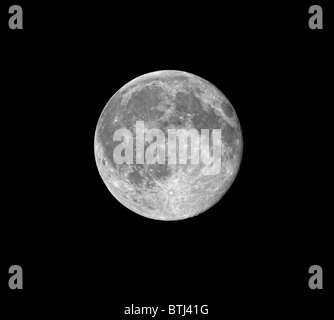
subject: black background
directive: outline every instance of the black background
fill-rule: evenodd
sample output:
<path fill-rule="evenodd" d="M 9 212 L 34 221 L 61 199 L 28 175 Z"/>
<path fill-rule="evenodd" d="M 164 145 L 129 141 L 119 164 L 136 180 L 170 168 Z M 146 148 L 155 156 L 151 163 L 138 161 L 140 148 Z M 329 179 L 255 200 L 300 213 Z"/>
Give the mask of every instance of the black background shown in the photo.
<path fill-rule="evenodd" d="M 327 2 L 316 1 L 324 9 L 324 30 L 309 30 L 308 25 L 310 1 L 295 5 L 281 2 L 259 3 L 192 3 L 180 5 L 175 3 L 110 4 L 99 2 L 68 4 L 16 1 L 24 10 L 24 30 L 8 29 L 8 9 L 14 2 L 6 1 L 1 9 L 2 56 L 2 136 L 3 204 L 1 229 L 3 253 L 1 260 L 1 290 L 6 291 L 6 305 L 13 316 L 78 315 L 123 319 L 124 307 L 132 304 L 167 308 L 168 304 L 209 304 L 209 319 L 228 314 L 265 316 L 308 313 L 317 316 L 323 311 L 333 290 L 333 266 L 331 262 L 331 167 L 332 51 L 330 44 L 333 17 Z M 244 140 L 243 160 L 236 181 L 219 203 L 196 218 L 175 222 L 154 221 L 132 213 L 115 200 L 104 185 L 96 168 L 93 149 L 95 128 L 102 109 L 113 94 L 130 80 L 145 73 L 165 69 L 188 71 L 215 84 L 231 101 L 240 119 Z M 22 265 L 24 273 L 24 290 L 8 290 L 8 267 L 14 264 Z M 324 273 L 324 290 L 308 289 L 309 267 L 315 264 L 322 266 Z"/>

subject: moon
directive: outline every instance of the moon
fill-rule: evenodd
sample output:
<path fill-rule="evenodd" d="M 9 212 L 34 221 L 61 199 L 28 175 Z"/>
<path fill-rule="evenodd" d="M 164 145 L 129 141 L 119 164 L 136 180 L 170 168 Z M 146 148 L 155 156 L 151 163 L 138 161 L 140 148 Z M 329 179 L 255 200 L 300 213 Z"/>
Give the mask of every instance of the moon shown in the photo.
<path fill-rule="evenodd" d="M 186 219 L 205 212 L 219 201 L 231 186 L 239 170 L 242 157 L 243 142 L 241 126 L 235 110 L 230 102 L 220 90 L 208 81 L 191 73 L 173 70 L 163 70 L 142 75 L 127 83 L 112 96 L 103 109 L 96 126 L 94 142 L 95 159 L 99 174 L 110 193 L 124 206 L 135 213 L 148 218 L 165 221 Z M 125 135 L 120 138 L 120 133 Z"/>

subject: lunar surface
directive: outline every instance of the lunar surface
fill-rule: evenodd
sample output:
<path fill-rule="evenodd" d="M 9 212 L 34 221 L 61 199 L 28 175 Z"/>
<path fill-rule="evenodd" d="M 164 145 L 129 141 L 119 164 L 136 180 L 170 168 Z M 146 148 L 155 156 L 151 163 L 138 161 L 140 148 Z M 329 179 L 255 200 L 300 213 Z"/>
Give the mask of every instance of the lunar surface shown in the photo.
<path fill-rule="evenodd" d="M 140 76 L 119 89 L 112 97 L 102 111 L 96 127 L 94 146 L 96 163 L 100 174 L 105 184 L 114 197 L 127 208 L 140 215 L 157 220 L 179 220 L 195 216 L 207 210 L 216 204 L 231 186 L 240 166 L 242 155 L 242 132 L 236 112 L 229 101 L 220 90 L 207 81 L 195 75 L 179 71 L 166 70 L 154 72 Z M 192 138 L 189 132 L 199 132 L 200 141 Z M 186 134 L 177 136 L 174 132 Z M 175 150 L 176 157 L 172 158 Z"/>

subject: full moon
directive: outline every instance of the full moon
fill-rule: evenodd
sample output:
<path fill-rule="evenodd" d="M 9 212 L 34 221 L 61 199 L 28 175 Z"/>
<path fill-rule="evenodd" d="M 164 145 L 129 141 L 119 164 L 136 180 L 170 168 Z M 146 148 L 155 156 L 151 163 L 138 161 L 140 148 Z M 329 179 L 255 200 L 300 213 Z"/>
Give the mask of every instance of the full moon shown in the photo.
<path fill-rule="evenodd" d="M 114 94 L 103 109 L 96 127 L 94 143 L 95 160 L 101 177 L 110 192 L 120 203 L 133 212 L 152 219 L 163 220 L 179 220 L 193 217 L 208 210 L 220 200 L 231 186 L 238 172 L 241 163 L 243 142 L 240 124 L 235 110 L 230 102 L 220 90 L 208 81 L 196 75 L 180 71 L 166 70 L 149 73 L 136 78 L 125 85 Z"/>

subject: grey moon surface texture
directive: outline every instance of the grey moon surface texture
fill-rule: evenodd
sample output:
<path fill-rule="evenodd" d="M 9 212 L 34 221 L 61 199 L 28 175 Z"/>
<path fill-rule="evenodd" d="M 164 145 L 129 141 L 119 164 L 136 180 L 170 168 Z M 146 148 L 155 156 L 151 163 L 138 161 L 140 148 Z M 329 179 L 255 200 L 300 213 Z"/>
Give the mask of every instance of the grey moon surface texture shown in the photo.
<path fill-rule="evenodd" d="M 103 181 L 110 192 L 118 201 L 133 212 L 151 219 L 164 220 L 180 220 L 195 216 L 206 211 L 217 203 L 231 186 L 239 170 L 242 157 L 243 142 L 240 124 L 235 110 L 230 102 L 220 90 L 208 81 L 196 75 L 180 71 L 166 70 L 144 74 L 126 84 L 113 95 L 104 108 L 97 123 L 94 142 L 95 157 L 98 170 Z"/>

